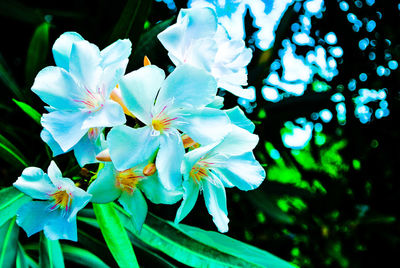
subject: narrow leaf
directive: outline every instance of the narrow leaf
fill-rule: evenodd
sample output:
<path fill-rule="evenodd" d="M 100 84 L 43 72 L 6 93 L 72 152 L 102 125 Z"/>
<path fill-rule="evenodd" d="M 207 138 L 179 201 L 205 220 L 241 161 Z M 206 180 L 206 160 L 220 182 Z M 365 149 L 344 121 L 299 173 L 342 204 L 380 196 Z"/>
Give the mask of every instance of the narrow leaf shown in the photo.
<path fill-rule="evenodd" d="M 45 62 L 47 57 L 49 46 L 49 35 L 50 23 L 46 22 L 41 23 L 36 29 L 34 33 L 28 49 L 25 71 L 26 79 L 29 85 L 30 85 L 39 70 L 41 69 Z"/>
<path fill-rule="evenodd" d="M 139 10 L 141 0 L 128 0 L 120 16 L 118 21 L 114 27 L 113 31 L 110 38 L 110 43 L 122 38 L 127 38 L 131 29 L 136 16 Z"/>
<path fill-rule="evenodd" d="M 104 238 L 109 249 L 119 266 L 124 267 L 139 267 L 136 258 L 132 245 L 129 239 L 128 235 L 119 218 L 114 207 L 113 203 L 103 204 L 97 204 L 93 203 L 93 208 L 99 225 Z"/>
<path fill-rule="evenodd" d="M 0 267 L 5 268 L 9 267 L 13 267 L 16 262 L 17 253 L 18 247 L 18 239 L 19 229 L 16 223 L 16 216 L 7 222 L 0 226 Z"/>
<path fill-rule="evenodd" d="M 0 133 L 0 158 L 13 165 L 19 164 L 19 166 L 21 165 L 26 167 L 28 166 L 28 162 L 27 160 L 17 148 L 9 141 L 3 136 Z M 15 159 L 16 160 L 18 161 L 16 163 Z"/>
<path fill-rule="evenodd" d="M 1 54 L 0 55 L 0 79 L 8 89 L 10 89 L 13 94 L 20 99 L 24 98 L 23 97 L 23 95 L 14 79 L 11 75 L 7 69 L 5 61 Z"/>
<path fill-rule="evenodd" d="M 47 239 L 43 233 L 42 231 L 40 238 L 39 259 L 39 266 L 41 267 L 58 268 L 64 268 L 64 260 L 60 244 L 58 240 L 51 240 Z"/>
<path fill-rule="evenodd" d="M 31 198 L 13 187 L 9 187 L 0 190 L 0 201 L 1 199 L 0 208 L 0 226 L 16 215 L 17 210 L 23 205 L 31 200 Z"/>
<path fill-rule="evenodd" d="M 23 102 L 19 101 L 18 101 L 15 99 L 12 100 L 28 115 L 36 122 L 40 125 L 41 114 L 38 112 L 33 108 L 29 105 Z"/>
<path fill-rule="evenodd" d="M 89 267 L 95 267 L 99 268 L 104 267 L 110 267 L 104 263 L 101 259 L 89 251 L 85 249 L 80 248 L 68 245 L 62 245 L 62 249 L 65 259 L 74 263 Z"/>

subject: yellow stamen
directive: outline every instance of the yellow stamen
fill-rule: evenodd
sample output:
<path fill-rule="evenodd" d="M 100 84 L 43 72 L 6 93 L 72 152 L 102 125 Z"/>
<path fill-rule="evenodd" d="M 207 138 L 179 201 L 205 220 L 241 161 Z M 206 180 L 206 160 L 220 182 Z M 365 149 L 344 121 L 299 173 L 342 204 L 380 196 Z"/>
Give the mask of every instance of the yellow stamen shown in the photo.
<path fill-rule="evenodd" d="M 116 185 L 121 189 L 129 193 L 132 193 L 136 188 L 140 180 L 144 176 L 141 176 L 136 173 L 135 173 L 133 169 L 128 169 L 124 171 L 122 171 L 117 173 L 116 180 Z"/>
<path fill-rule="evenodd" d="M 50 195 L 54 198 L 54 206 L 50 209 L 53 209 L 57 207 L 58 206 L 63 209 L 68 210 L 71 204 L 72 200 L 72 196 L 69 194 L 68 194 L 66 190 L 59 190 L 54 193 Z"/>
<path fill-rule="evenodd" d="M 197 183 L 199 182 L 206 177 L 208 177 L 208 169 L 205 169 L 207 168 L 201 165 L 197 164 L 190 170 L 189 176 Z"/>

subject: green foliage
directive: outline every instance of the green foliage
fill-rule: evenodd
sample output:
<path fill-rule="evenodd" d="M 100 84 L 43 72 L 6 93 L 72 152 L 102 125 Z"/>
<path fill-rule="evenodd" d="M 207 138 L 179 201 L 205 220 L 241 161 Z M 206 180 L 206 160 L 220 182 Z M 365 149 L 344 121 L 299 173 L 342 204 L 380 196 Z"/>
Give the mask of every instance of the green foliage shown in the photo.
<path fill-rule="evenodd" d="M 39 266 L 42 267 L 57 268 L 61 268 L 65 267 L 64 264 L 64 259 L 60 244 L 58 240 L 50 240 L 44 236 L 43 231 L 40 235 L 39 259 Z"/>
<path fill-rule="evenodd" d="M 95 267 L 102 268 L 109 267 L 108 265 L 104 263 L 101 259 L 89 251 L 84 249 L 73 246 L 67 245 L 62 245 L 62 251 L 65 259 L 74 263 L 88 267 Z"/>
<path fill-rule="evenodd" d="M 118 216 L 112 202 L 107 204 L 93 204 L 93 209 L 96 215 L 97 221 L 99 225 L 104 238 L 109 249 L 119 266 L 124 267 L 139 267 L 136 258 L 133 248 L 130 242 L 127 234 Z"/>
<path fill-rule="evenodd" d="M 9 141 L 3 136 L 0 133 L 0 158 L 1 158 L 6 161 L 13 165 L 15 165 L 27 167 L 28 166 L 28 162 L 27 160 L 17 148 Z"/>
<path fill-rule="evenodd" d="M 0 226 L 0 267 L 5 268 L 12 267 L 16 260 L 17 256 L 17 246 L 18 240 L 19 228 L 16 223 L 16 217 L 14 217 L 8 221 Z"/>
<path fill-rule="evenodd" d="M 22 193 L 13 187 L 9 187 L 0 190 L 0 200 L 2 201 L 0 204 L 0 226 L 16 215 L 17 210 L 23 205 L 31 200 L 32 199 L 28 196 Z"/>
<path fill-rule="evenodd" d="M 13 100 L 18 106 L 20 108 L 29 116 L 37 123 L 40 125 L 41 114 L 38 112 L 33 108 L 29 105 L 23 102 L 13 99 Z"/>
<path fill-rule="evenodd" d="M 20 89 L 15 81 L 9 72 L 4 60 L 1 54 L 0 55 L 0 79 L 7 88 L 17 97 L 21 99 L 23 98 L 23 95 Z"/>

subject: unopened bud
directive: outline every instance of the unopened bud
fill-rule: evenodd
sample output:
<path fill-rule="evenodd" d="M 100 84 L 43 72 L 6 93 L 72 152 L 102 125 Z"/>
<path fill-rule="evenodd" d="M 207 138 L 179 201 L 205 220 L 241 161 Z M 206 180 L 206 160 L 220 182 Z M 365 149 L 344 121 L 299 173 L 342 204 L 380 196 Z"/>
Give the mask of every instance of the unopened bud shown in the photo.
<path fill-rule="evenodd" d="M 197 147 L 195 146 L 199 144 L 192 140 L 188 135 L 185 134 L 181 136 L 182 141 L 185 149 L 193 146 L 195 147 Z"/>
<path fill-rule="evenodd" d="M 156 171 L 156 167 L 154 163 L 150 163 L 146 165 L 143 170 L 143 175 L 146 176 L 152 176 Z"/>
<path fill-rule="evenodd" d="M 110 99 L 118 103 L 122 108 L 125 114 L 134 118 L 135 116 L 129 111 L 124 102 L 121 96 L 120 89 L 119 90 L 119 85 L 117 84 L 116 88 L 112 91 L 110 95 Z"/>
<path fill-rule="evenodd" d="M 110 154 L 108 149 L 105 150 L 96 155 L 96 159 L 99 161 L 106 162 L 111 162 Z"/>
<path fill-rule="evenodd" d="M 144 65 L 145 66 L 151 65 L 151 63 L 148 57 L 146 56 L 144 56 L 144 63 L 143 61 Z"/>

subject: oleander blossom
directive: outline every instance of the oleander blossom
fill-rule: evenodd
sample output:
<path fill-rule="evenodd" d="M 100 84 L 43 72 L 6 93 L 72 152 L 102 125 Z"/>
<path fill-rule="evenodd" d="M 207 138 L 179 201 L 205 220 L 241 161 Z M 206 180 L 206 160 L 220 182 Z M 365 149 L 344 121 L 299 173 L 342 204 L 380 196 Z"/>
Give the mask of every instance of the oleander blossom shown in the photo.
<path fill-rule="evenodd" d="M 117 170 L 125 170 L 147 160 L 157 152 L 155 163 L 161 183 L 166 189 L 171 190 L 179 188 L 182 182 L 182 175 L 179 170 L 185 152 L 180 133 L 181 132 L 186 134 L 199 144 L 210 144 L 220 140 L 230 131 L 230 120 L 224 111 L 206 106 L 215 100 L 217 88 L 215 79 L 205 71 L 189 65 L 185 64 L 178 67 L 165 79 L 164 71 L 153 65 L 143 67 L 124 76 L 120 83 L 120 87 L 125 104 L 132 114 L 146 125 L 140 128 L 133 128 L 126 126 L 113 127 L 107 137 L 107 141 L 111 158 Z"/>
<path fill-rule="evenodd" d="M 263 181 L 265 177 L 265 172 L 259 163 L 255 158 L 252 152 L 258 141 L 258 136 L 251 133 L 254 129 L 254 125 L 245 117 L 243 112 L 237 107 L 227 112 L 231 120 L 234 124 L 230 132 L 222 141 L 195 149 L 185 154 L 181 170 L 184 177 L 183 186 L 184 191 L 183 200 L 177 212 L 175 223 L 178 223 L 187 216 L 194 206 L 197 200 L 200 191 L 202 191 L 207 209 L 219 231 L 224 232 L 228 232 L 228 213 L 227 209 L 225 187 L 235 187 L 245 191 L 257 188 Z"/>
<path fill-rule="evenodd" d="M 110 99 L 111 92 L 117 85 L 120 79 L 124 75 L 131 49 L 131 42 L 126 39 L 117 41 L 100 51 L 98 47 L 83 39 L 77 32 L 66 32 L 57 39 L 53 46 L 53 53 L 56 66 L 49 66 L 40 71 L 35 79 L 32 89 L 43 101 L 49 105 L 46 109 L 50 112 L 43 115 L 41 121 L 43 128 L 42 139 L 49 144 L 55 155 L 67 151 L 74 150 L 80 165 L 95 162 L 95 148 L 102 128 L 125 124 L 126 119 L 122 107 L 116 102 Z"/>
<path fill-rule="evenodd" d="M 17 212 L 17 224 L 24 229 L 28 236 L 30 236 L 42 230 L 47 238 L 51 240 L 64 239 L 77 241 L 77 235 L 76 214 L 81 209 L 90 201 L 92 195 L 75 186 L 74 182 L 68 178 L 63 178 L 61 172 L 53 160 L 49 166 L 47 174 L 39 168 L 33 167 L 29 167 L 24 170 L 21 175 L 13 185 L 22 192 L 41 201 L 31 201 L 21 207 Z"/>
<path fill-rule="evenodd" d="M 97 203 L 106 203 L 111 202 L 117 199 L 130 216 L 133 223 L 137 230 L 140 231 L 147 214 L 147 205 L 144 197 L 142 191 L 151 202 L 158 204 L 174 204 L 182 198 L 182 192 L 178 191 L 168 191 L 164 189 L 159 181 L 157 172 L 155 168 L 154 164 L 145 162 L 131 168 L 121 171 L 116 170 L 114 166 L 111 162 L 106 162 L 103 167 L 99 172 L 95 181 L 91 183 L 87 192 L 93 195 L 92 202 Z"/>
<path fill-rule="evenodd" d="M 196 7 L 188 9 L 181 9 L 178 16 L 176 24 L 172 25 L 158 35 L 158 39 L 168 51 L 169 57 L 176 66 L 186 63 L 204 69 L 213 75 L 217 81 L 219 87 L 228 91 L 237 96 L 249 99 L 254 99 L 254 91 L 250 89 L 245 89 L 241 86 L 247 86 L 247 67 L 252 57 L 252 49 L 246 48 L 245 43 L 242 39 L 231 39 L 224 27 L 218 23 L 218 18 L 213 10 L 207 7 L 201 8 Z"/>

